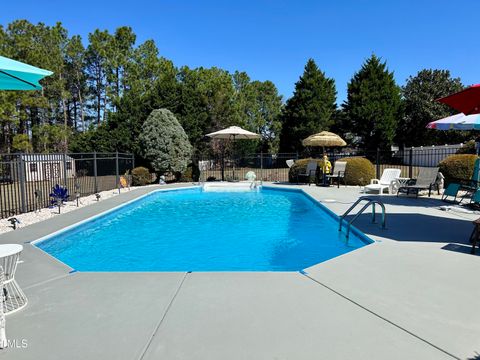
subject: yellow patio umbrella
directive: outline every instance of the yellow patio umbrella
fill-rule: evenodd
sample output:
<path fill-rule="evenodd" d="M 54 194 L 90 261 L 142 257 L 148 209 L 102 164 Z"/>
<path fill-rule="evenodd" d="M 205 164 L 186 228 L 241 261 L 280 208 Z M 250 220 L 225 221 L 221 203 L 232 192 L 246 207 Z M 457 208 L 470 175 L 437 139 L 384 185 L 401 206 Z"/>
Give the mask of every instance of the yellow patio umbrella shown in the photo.
<path fill-rule="evenodd" d="M 322 132 L 312 135 L 303 140 L 302 143 L 305 146 L 321 146 L 323 149 L 324 154 L 325 152 L 325 147 L 340 147 L 348 145 L 341 137 L 334 133 L 326 131 L 322 131 Z"/>
<path fill-rule="evenodd" d="M 323 186 L 327 186 L 325 174 L 331 170 L 331 164 L 325 156 L 325 147 L 340 147 L 348 145 L 341 137 L 334 133 L 326 131 L 322 131 L 322 132 L 312 135 L 303 140 L 302 143 L 305 146 L 321 146 L 323 149 L 323 153 L 324 155 L 322 168 L 323 176 Z"/>

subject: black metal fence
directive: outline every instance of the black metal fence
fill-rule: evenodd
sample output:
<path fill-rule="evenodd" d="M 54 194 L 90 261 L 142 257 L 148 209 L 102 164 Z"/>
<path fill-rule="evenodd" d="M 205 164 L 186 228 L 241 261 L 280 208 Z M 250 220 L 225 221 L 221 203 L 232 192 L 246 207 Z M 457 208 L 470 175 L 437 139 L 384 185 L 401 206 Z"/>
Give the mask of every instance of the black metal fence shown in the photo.
<path fill-rule="evenodd" d="M 323 153 L 319 152 L 301 156 L 295 153 L 267 154 L 263 153 L 250 155 L 235 159 L 218 156 L 201 157 L 194 160 L 200 170 L 200 181 L 229 180 L 243 180 L 247 172 L 254 171 L 258 180 L 267 181 L 288 182 L 289 165 L 301 158 L 321 158 Z M 398 150 L 365 152 L 361 151 L 339 152 L 326 152 L 332 164 L 339 159 L 347 157 L 359 156 L 367 158 L 374 164 L 377 178 L 379 178 L 385 168 L 396 168 L 401 169 L 401 177 L 416 178 L 421 167 L 435 167 L 448 156 L 456 153 L 463 145 L 452 145 L 448 146 L 417 147 Z"/>
<path fill-rule="evenodd" d="M 121 176 L 134 167 L 134 158 L 132 154 L 116 153 L 93 153 L 31 154 L 18 153 L 14 154 L 0 154 L 0 219 L 21 213 L 32 211 L 50 206 L 50 195 L 52 188 L 57 184 L 64 186 L 68 189 L 71 197 L 75 197 L 76 193 L 83 196 L 118 188 Z"/>
<path fill-rule="evenodd" d="M 234 159 L 229 157 L 215 156 L 195 158 L 194 160 L 200 171 L 200 181 L 211 181 L 220 180 L 224 181 L 237 180 L 243 180 L 249 171 L 254 171 L 258 180 L 269 181 L 283 181 L 288 180 L 288 175 L 289 167 L 286 161 L 291 159 L 295 160 L 298 159 L 298 155 L 294 153 L 268 154 L 259 153 L 261 154 L 252 154 Z"/>
<path fill-rule="evenodd" d="M 401 177 L 410 178 L 416 178 L 421 167 L 437 167 L 442 160 L 449 156 L 457 153 L 462 147 L 461 143 L 458 145 L 419 147 L 415 147 L 389 151 L 378 151 L 364 152 L 358 151 L 347 153 L 329 153 L 328 155 L 332 164 L 337 160 L 344 157 L 359 156 L 369 159 L 375 165 L 376 178 L 380 178 L 382 173 L 385 168 L 396 168 L 401 170 Z"/>

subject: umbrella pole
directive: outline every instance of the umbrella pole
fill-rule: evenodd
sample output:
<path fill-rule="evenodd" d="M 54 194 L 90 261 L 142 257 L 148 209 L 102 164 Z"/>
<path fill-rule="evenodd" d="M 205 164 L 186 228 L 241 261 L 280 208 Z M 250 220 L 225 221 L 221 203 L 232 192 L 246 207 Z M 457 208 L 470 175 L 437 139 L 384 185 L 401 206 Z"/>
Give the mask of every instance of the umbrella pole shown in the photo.
<path fill-rule="evenodd" d="M 221 170 L 221 175 L 222 181 L 224 181 L 225 163 L 225 144 L 223 140 L 221 142 L 222 152 Z"/>
<path fill-rule="evenodd" d="M 233 152 L 232 150 L 233 154 L 233 170 L 232 181 L 235 181 L 235 135 L 233 135 Z"/>

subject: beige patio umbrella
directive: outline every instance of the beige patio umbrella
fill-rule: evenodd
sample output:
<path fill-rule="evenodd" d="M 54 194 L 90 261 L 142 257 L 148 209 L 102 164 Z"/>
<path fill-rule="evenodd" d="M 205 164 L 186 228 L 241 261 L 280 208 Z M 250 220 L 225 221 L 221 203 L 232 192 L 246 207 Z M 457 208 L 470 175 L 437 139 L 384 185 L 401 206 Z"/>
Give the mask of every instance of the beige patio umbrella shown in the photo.
<path fill-rule="evenodd" d="M 237 126 L 230 126 L 228 128 L 211 133 L 207 134 L 208 137 L 215 139 L 222 139 L 233 140 L 234 151 L 233 152 L 235 155 L 235 140 L 240 139 L 257 139 L 261 137 L 260 135 L 249 131 Z M 235 178 L 235 160 L 233 163 L 233 178 Z M 223 173 L 222 175 L 222 181 L 223 179 Z"/>
<path fill-rule="evenodd" d="M 325 153 L 325 147 L 340 147 L 348 145 L 340 136 L 331 132 L 326 131 L 322 131 L 322 132 L 312 135 L 303 140 L 302 143 L 305 146 L 321 146 L 323 149 L 323 153 Z"/>

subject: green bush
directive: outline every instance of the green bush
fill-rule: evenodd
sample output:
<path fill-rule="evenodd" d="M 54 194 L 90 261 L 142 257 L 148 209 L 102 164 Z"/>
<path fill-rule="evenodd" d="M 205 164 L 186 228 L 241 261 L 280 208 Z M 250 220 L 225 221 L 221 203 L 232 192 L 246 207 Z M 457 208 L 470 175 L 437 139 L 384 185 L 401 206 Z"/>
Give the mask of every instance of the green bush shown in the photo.
<path fill-rule="evenodd" d="M 467 154 L 458 154 L 454 155 L 450 155 L 439 163 L 440 173 L 441 171 L 445 178 L 445 186 L 452 182 L 468 182 L 472 177 L 474 169 L 474 165 L 477 158 L 477 155 Z"/>
<path fill-rule="evenodd" d="M 152 177 L 148 169 L 144 167 L 137 167 L 133 169 L 132 169 L 131 173 L 132 177 L 132 185 L 137 186 L 143 186 L 151 183 L 152 179 Z"/>
<path fill-rule="evenodd" d="M 457 150 L 456 154 L 476 154 L 475 143 L 475 141 L 473 140 L 469 140 L 471 141 L 466 142 L 462 147 Z"/>
<path fill-rule="evenodd" d="M 302 159 L 296 160 L 289 170 L 289 182 L 294 183 L 298 182 L 297 181 L 297 174 L 300 173 L 304 173 L 306 172 L 307 164 L 312 160 L 316 160 L 317 162 L 317 166 L 320 167 L 323 165 L 323 159 L 318 159 L 308 158 L 306 159 Z M 318 181 L 319 172 L 317 167 L 316 180 Z M 305 179 L 305 177 L 302 178 Z"/>
<path fill-rule="evenodd" d="M 362 157 L 350 157 L 346 158 L 338 159 L 337 161 L 347 162 L 346 170 L 345 175 L 345 180 L 346 184 L 351 185 L 359 185 L 363 186 L 369 184 L 371 179 L 375 178 L 375 168 L 373 164 L 367 159 Z"/>
<path fill-rule="evenodd" d="M 187 166 L 187 168 L 181 175 L 177 180 L 181 182 L 197 182 L 199 181 L 200 173 L 199 167 L 192 163 Z"/>

